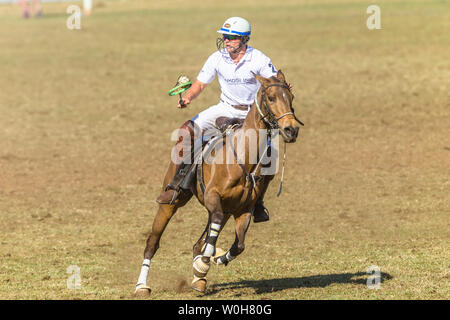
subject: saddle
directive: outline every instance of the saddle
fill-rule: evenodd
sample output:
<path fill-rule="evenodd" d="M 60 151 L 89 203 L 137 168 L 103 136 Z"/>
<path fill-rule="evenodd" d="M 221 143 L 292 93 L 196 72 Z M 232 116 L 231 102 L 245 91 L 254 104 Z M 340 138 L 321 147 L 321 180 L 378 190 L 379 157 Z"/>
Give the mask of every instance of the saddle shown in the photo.
<path fill-rule="evenodd" d="M 227 129 L 232 128 L 236 129 L 237 128 L 241 127 L 244 122 L 245 119 L 238 118 L 218 117 L 215 122 L 217 128 L 219 129 L 221 133 L 224 133 Z"/>
<path fill-rule="evenodd" d="M 202 164 L 203 156 L 208 153 L 215 148 L 216 144 L 220 142 L 228 130 L 235 130 L 239 128 L 243 125 L 245 119 L 235 118 L 222 117 L 218 117 L 215 122 L 216 126 L 221 134 L 212 137 L 204 144 L 202 149 L 195 157 L 197 165 L 193 166 L 192 170 L 192 174 L 196 176 L 198 183 L 203 194 L 205 190 L 205 185 L 203 179 L 203 169 Z"/>

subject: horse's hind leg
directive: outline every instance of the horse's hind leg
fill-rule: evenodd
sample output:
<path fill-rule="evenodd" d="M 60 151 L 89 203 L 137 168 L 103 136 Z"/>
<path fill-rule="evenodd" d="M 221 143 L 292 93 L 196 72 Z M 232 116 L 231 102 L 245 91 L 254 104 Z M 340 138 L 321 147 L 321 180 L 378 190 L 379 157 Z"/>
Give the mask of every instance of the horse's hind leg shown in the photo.
<path fill-rule="evenodd" d="M 251 219 L 251 213 L 244 213 L 235 219 L 235 240 L 230 250 L 223 255 L 214 258 L 214 262 L 218 264 L 218 265 L 222 264 L 226 265 L 244 251 L 245 247 L 244 240 L 245 242 L 245 236 L 249 227 Z"/>
<path fill-rule="evenodd" d="M 140 296 L 148 296 L 150 293 L 150 289 L 147 285 L 147 281 L 151 260 L 159 247 L 160 239 L 168 223 L 179 207 L 184 206 L 189 201 L 193 194 L 188 195 L 178 198 L 176 204 L 172 205 L 166 204 L 160 204 L 157 214 L 154 219 L 151 232 L 147 240 L 146 247 L 144 251 L 144 259 L 143 263 L 136 287 L 135 295 Z"/>
<path fill-rule="evenodd" d="M 209 218 L 206 226 L 205 229 L 196 243 L 194 244 L 193 249 L 193 257 L 194 259 L 201 254 L 204 248 L 205 243 L 209 228 L 210 223 L 210 219 Z"/>

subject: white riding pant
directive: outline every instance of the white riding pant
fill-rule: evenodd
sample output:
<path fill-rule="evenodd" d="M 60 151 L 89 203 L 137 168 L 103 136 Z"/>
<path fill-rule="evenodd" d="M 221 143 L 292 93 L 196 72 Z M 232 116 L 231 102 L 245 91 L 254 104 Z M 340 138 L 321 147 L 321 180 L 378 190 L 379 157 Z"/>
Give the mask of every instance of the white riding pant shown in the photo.
<path fill-rule="evenodd" d="M 236 118 L 242 119 L 246 118 L 247 114 L 248 114 L 248 110 L 240 110 L 233 107 L 221 101 L 217 104 L 212 106 L 205 110 L 201 112 L 193 118 L 191 119 L 195 124 L 199 126 L 202 132 L 213 129 L 217 129 L 215 122 L 217 118 L 221 117 Z"/>

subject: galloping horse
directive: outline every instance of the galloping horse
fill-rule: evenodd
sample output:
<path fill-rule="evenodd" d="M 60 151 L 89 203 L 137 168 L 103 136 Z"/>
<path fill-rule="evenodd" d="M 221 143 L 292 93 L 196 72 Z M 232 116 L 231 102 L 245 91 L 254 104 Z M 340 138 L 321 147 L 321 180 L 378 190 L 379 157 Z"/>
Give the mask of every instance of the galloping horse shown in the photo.
<path fill-rule="evenodd" d="M 152 230 L 147 240 L 144 256 L 144 261 L 136 287 L 135 296 L 149 296 L 151 291 L 147 284 L 147 279 L 151 261 L 159 246 L 160 239 L 169 221 L 178 209 L 183 206 L 195 195 L 199 201 L 207 210 L 209 215 L 206 227 L 199 239 L 193 247 L 193 261 L 194 276 L 191 287 L 196 290 L 202 292 L 206 292 L 206 276 L 210 267 L 211 260 L 216 263 L 226 265 L 244 251 L 245 236 L 251 220 L 252 210 L 258 198 L 264 195 L 270 182 L 273 178 L 274 174 L 261 175 L 261 167 L 256 155 L 249 151 L 250 145 L 245 143 L 244 160 L 228 163 L 214 160 L 210 163 L 201 162 L 196 169 L 201 170 L 202 176 L 198 175 L 195 183 L 191 189 L 181 193 L 177 199 L 171 204 L 159 204 L 158 212 L 153 222 Z M 245 139 L 248 131 L 262 131 L 268 133 L 269 138 L 276 131 L 280 133 L 285 143 L 292 143 L 296 141 L 301 122 L 296 117 L 292 106 L 293 96 L 290 85 L 286 81 L 284 76 L 280 69 L 275 77 L 267 78 L 255 75 L 261 86 L 251 107 L 241 127 L 233 131 L 233 138 L 223 145 L 224 150 L 238 158 L 236 151 L 237 141 L 241 138 Z M 229 250 L 216 255 L 216 242 L 220 232 L 230 217 L 234 216 L 235 224 L 235 241 Z M 171 161 L 164 180 L 163 189 L 173 178 L 175 171 L 175 164 Z M 257 144 L 267 151 L 271 143 L 269 140 L 256 135 Z"/>

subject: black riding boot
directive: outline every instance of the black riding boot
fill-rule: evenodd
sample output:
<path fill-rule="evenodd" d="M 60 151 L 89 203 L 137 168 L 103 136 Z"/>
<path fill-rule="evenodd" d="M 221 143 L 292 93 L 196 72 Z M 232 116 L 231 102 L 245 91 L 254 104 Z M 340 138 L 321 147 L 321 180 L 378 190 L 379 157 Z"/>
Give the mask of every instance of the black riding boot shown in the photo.
<path fill-rule="evenodd" d="M 264 222 L 269 220 L 269 213 L 268 209 L 264 206 L 264 202 L 263 202 L 262 198 L 259 198 L 256 203 L 253 210 L 253 219 L 254 223 Z"/>
<path fill-rule="evenodd" d="M 189 164 L 183 163 L 178 166 L 174 177 L 171 182 L 167 186 L 164 192 L 159 195 L 156 201 L 161 204 L 173 204 L 177 198 L 180 192 L 183 192 L 183 190 L 189 190 L 193 179 L 195 175 L 195 164 Z"/>
<path fill-rule="evenodd" d="M 166 187 L 163 192 L 159 195 L 156 201 L 161 204 L 173 204 L 177 198 L 179 194 L 185 190 L 189 190 L 192 182 L 195 177 L 196 169 L 195 171 L 196 165 L 194 162 L 195 157 L 195 152 L 201 151 L 201 147 L 197 150 L 193 150 L 195 146 L 194 141 L 195 136 L 197 136 L 193 133 L 197 130 L 194 123 L 190 120 L 188 120 L 179 128 L 188 130 L 191 136 L 191 153 L 185 156 L 186 158 L 180 163 L 182 164 L 177 165 L 175 174 L 170 183 Z M 183 140 L 179 138 L 177 144 Z"/>

